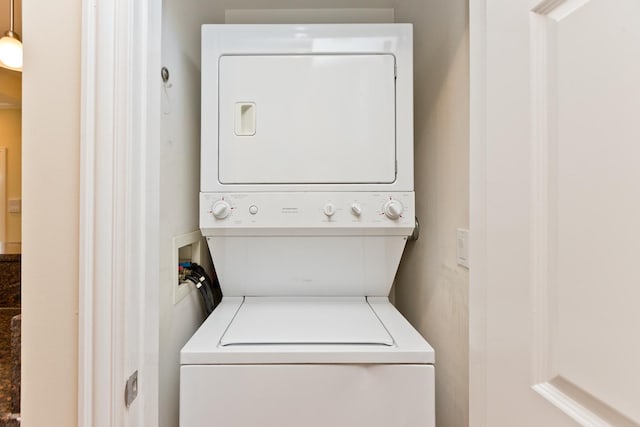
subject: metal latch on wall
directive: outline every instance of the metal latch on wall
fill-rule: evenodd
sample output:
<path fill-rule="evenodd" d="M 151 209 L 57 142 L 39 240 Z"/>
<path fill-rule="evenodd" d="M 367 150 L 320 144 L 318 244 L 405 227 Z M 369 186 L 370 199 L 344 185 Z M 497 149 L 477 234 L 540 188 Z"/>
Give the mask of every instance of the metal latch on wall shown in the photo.
<path fill-rule="evenodd" d="M 138 394 L 138 372 L 137 370 L 126 380 L 125 391 L 124 395 L 125 397 L 125 404 L 128 409 L 132 403 L 136 398 Z"/>

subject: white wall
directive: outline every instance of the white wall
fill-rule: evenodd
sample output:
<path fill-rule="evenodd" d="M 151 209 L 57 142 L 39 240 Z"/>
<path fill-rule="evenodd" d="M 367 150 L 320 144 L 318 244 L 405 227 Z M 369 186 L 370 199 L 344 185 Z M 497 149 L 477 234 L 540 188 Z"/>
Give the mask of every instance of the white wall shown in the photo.
<path fill-rule="evenodd" d="M 23 40 L 25 47 L 23 82 L 23 165 L 22 346 L 22 425 L 26 427 L 53 426 L 76 426 L 77 420 L 78 286 L 80 92 L 80 55 L 81 3 L 73 0 L 61 0 L 54 2 L 26 2 L 23 10 L 24 28 Z"/>
<path fill-rule="evenodd" d="M 410 22 L 414 24 L 414 69 L 415 177 L 416 207 L 421 226 L 420 240 L 407 245 L 396 281 L 396 306 L 434 347 L 436 352 L 436 411 L 438 427 L 462 427 L 468 425 L 468 270 L 456 264 L 456 227 L 468 228 L 469 208 L 469 182 L 468 167 L 469 145 L 469 93 L 468 0 L 397 0 L 395 7 L 396 22 Z"/>
<path fill-rule="evenodd" d="M 170 82 L 161 88 L 162 109 L 160 143 L 160 230 L 159 235 L 160 251 L 159 316 L 159 411 L 158 418 L 160 427 L 174 427 L 178 425 L 179 379 L 179 351 L 203 321 L 204 317 L 198 293 L 192 290 L 185 298 L 174 304 L 175 273 L 177 268 L 173 260 L 173 237 L 198 230 L 198 205 L 200 148 L 199 139 L 200 116 L 199 101 L 199 73 L 192 63 L 184 58 L 184 51 L 176 22 L 189 7 L 172 9 L 168 1 L 163 5 L 161 62 L 170 70 Z"/>

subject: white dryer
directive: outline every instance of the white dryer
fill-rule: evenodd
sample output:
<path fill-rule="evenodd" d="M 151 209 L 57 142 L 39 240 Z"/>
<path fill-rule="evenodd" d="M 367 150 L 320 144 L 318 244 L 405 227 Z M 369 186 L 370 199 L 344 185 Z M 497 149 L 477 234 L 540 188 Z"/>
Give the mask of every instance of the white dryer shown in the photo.
<path fill-rule="evenodd" d="M 181 351 L 180 425 L 192 427 L 209 426 L 414 426 L 435 427 L 434 351 L 387 299 L 407 239 L 414 227 L 412 91 L 412 27 L 406 24 L 363 24 L 357 25 L 204 25 L 202 31 L 202 143 L 200 225 L 210 249 L 225 298 Z"/>

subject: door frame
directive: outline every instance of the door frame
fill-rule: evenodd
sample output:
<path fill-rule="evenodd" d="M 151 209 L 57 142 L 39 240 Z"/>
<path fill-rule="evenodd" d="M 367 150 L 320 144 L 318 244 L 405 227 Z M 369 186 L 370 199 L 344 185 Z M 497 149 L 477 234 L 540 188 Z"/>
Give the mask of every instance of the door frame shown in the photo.
<path fill-rule="evenodd" d="M 470 266 L 469 285 L 469 416 L 470 427 L 483 427 L 487 426 L 486 413 L 486 316 L 487 305 L 486 295 L 488 283 L 486 249 L 487 238 L 486 213 L 486 154 L 487 150 L 486 129 L 486 67 L 487 63 L 486 52 L 486 0 L 474 0 L 469 2 L 470 81 L 470 128 L 469 141 L 470 145 L 469 160 L 470 193 L 469 208 L 469 219 L 472 236 L 469 243 L 469 262 Z"/>
<path fill-rule="evenodd" d="M 82 0 L 81 78 L 80 203 L 78 373 L 78 427 L 157 425 L 158 393 L 158 282 L 159 272 L 157 232 L 159 225 L 159 179 L 160 92 L 161 0 L 136 1 L 116 0 L 109 2 Z M 124 393 L 126 378 L 138 370 L 138 396 L 128 409 L 125 404 Z"/>

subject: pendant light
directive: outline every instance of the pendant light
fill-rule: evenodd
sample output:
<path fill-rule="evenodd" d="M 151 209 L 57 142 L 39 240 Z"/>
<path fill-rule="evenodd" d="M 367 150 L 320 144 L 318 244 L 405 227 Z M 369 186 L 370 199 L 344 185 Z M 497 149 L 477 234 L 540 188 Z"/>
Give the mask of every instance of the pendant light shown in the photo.
<path fill-rule="evenodd" d="M 14 0 L 10 0 L 10 28 L 0 40 L 0 66 L 13 70 L 22 71 L 23 59 L 23 47 L 18 34 L 14 32 Z"/>

